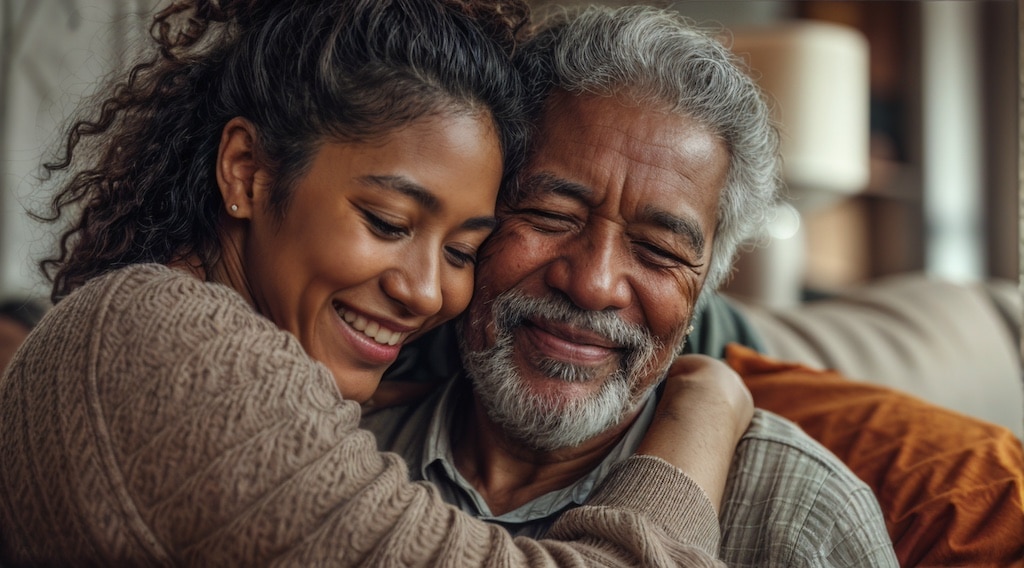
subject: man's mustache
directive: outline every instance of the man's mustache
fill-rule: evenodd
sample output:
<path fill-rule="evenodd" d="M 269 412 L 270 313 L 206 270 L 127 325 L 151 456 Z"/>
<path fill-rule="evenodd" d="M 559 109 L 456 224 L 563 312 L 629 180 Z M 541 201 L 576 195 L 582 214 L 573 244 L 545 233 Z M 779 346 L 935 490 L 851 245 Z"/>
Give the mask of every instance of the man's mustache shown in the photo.
<path fill-rule="evenodd" d="M 514 289 L 499 294 L 492 303 L 492 312 L 498 337 L 507 334 L 528 320 L 542 320 L 570 326 L 600 336 L 624 352 L 623 367 L 640 362 L 648 363 L 659 345 L 657 339 L 643 326 L 626 322 L 617 313 L 610 311 L 594 311 L 582 309 L 563 296 L 555 294 L 542 297 L 533 297 Z"/>

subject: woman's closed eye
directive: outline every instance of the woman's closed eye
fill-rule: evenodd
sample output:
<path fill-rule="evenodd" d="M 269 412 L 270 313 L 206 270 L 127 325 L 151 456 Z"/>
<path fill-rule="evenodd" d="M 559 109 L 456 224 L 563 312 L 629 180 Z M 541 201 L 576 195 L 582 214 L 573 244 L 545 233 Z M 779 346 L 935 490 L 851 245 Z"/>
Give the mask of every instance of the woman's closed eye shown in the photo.
<path fill-rule="evenodd" d="M 410 235 L 410 230 L 406 227 L 389 222 L 380 216 L 364 208 L 360 208 L 361 213 L 367 221 L 372 231 L 379 236 L 386 239 L 398 239 Z"/>
<path fill-rule="evenodd" d="M 457 268 L 463 268 L 475 266 L 477 256 L 475 249 L 471 250 L 454 246 L 445 246 L 445 255 L 449 263 Z"/>

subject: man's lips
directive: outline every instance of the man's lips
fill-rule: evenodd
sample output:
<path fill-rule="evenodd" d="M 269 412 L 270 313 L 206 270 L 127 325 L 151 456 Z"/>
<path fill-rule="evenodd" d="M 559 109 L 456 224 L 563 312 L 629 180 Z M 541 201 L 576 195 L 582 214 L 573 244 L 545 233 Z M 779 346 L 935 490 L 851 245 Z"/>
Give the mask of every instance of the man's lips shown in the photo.
<path fill-rule="evenodd" d="M 572 363 L 591 366 L 606 363 L 610 357 L 618 358 L 622 348 L 608 338 L 592 332 L 556 322 L 531 320 L 524 322 L 521 329 L 535 349 L 543 355 L 554 359 Z"/>

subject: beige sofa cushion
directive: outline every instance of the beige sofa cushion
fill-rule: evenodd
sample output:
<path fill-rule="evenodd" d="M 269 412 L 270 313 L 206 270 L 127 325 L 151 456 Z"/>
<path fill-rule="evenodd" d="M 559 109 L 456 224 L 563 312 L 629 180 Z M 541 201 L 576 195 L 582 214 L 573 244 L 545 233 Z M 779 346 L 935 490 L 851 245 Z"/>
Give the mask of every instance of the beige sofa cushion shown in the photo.
<path fill-rule="evenodd" d="M 941 406 L 1005 426 L 1024 439 L 1024 390 L 1020 353 L 1021 295 L 1012 283 L 960 284 L 914 275 L 885 279 L 832 299 L 812 302 L 791 309 L 767 310 L 742 303 L 738 306 L 763 338 L 768 355 L 821 368 L 835 369 L 852 378 L 880 384 L 906 391 Z"/>

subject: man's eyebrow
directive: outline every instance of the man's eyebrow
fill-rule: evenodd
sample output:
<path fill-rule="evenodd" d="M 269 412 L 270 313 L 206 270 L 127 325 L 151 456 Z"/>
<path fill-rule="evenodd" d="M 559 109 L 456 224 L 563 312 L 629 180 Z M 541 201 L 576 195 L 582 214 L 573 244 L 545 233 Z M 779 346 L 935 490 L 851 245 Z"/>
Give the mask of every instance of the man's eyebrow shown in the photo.
<path fill-rule="evenodd" d="M 676 215 L 649 205 L 643 213 L 645 219 L 649 222 L 687 240 L 698 256 L 703 257 L 705 246 L 705 238 L 698 223 L 694 220 Z M 565 196 L 588 204 L 593 194 L 593 190 L 584 185 L 569 181 L 547 172 L 539 172 L 525 177 L 522 183 L 526 195 L 534 195 L 540 193 L 550 193 Z"/>
<path fill-rule="evenodd" d="M 538 172 L 525 177 L 521 185 L 525 190 L 525 195 L 535 195 L 539 193 L 551 193 L 571 198 L 584 203 L 588 203 L 593 192 L 589 187 L 570 181 L 547 172 Z"/>
<path fill-rule="evenodd" d="M 644 209 L 644 216 L 650 222 L 686 239 L 699 257 L 704 257 L 705 239 L 698 223 L 691 219 L 678 216 L 663 210 L 649 206 Z"/>
<path fill-rule="evenodd" d="M 357 178 L 360 182 L 387 190 L 396 192 L 411 198 L 430 212 L 436 214 L 441 210 L 441 204 L 439 199 L 427 189 L 401 176 L 367 175 Z M 460 225 L 467 230 L 493 230 L 497 224 L 496 218 L 492 216 L 482 216 L 468 219 Z"/>

